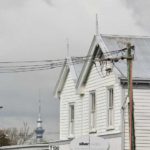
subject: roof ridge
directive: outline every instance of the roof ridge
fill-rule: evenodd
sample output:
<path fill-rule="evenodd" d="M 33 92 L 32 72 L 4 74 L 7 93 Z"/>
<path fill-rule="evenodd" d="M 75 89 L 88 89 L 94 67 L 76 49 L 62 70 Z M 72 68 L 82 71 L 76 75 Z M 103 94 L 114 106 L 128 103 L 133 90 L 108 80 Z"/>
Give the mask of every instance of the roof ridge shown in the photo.
<path fill-rule="evenodd" d="M 146 35 L 123 35 L 109 34 L 100 34 L 100 36 L 105 37 L 114 37 L 127 38 L 150 38 L 150 36 Z"/>

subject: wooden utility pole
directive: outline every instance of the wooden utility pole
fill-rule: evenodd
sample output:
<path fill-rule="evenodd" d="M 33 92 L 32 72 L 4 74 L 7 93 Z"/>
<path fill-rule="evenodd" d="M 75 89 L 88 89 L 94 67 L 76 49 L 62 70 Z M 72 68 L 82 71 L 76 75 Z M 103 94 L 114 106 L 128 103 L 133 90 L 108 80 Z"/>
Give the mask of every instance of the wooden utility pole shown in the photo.
<path fill-rule="evenodd" d="M 133 93 L 133 88 L 132 69 L 133 71 L 132 65 L 133 57 L 134 59 L 132 52 L 134 48 L 135 47 L 130 45 L 132 44 L 128 43 L 126 48 L 122 49 L 125 50 L 127 50 L 127 55 L 125 56 L 116 57 L 112 57 L 108 58 L 100 59 L 100 61 L 104 61 L 117 62 L 120 60 L 122 60 L 126 59 L 127 61 L 127 79 L 128 91 L 129 105 L 128 109 L 129 115 L 128 113 L 129 119 L 129 136 L 130 150 L 135 150 L 136 146 L 135 145 L 135 136 L 134 119 L 134 110 Z M 95 60 L 99 61 L 99 58 L 95 59 Z"/>
<path fill-rule="evenodd" d="M 129 132 L 130 146 L 130 150 L 135 150 L 135 136 L 134 121 L 134 108 L 133 95 L 133 91 L 132 72 L 133 68 L 132 70 L 132 62 L 133 58 L 132 53 L 132 48 L 130 43 L 128 43 L 127 46 L 127 66 L 128 82 L 128 89 L 129 105 Z"/>

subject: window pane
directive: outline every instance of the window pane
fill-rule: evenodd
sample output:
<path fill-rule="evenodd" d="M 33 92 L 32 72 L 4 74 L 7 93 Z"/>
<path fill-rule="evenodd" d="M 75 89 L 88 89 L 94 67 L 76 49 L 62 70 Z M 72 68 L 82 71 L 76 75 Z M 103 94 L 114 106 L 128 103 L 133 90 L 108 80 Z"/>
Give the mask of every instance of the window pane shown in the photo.
<path fill-rule="evenodd" d="M 109 109 L 109 125 L 112 126 L 113 124 L 113 109 Z"/>
<path fill-rule="evenodd" d="M 111 89 L 108 89 L 108 126 L 113 126 L 113 104 L 114 106 L 113 102 L 114 104 L 113 92 L 113 88 L 109 88 Z"/>
<path fill-rule="evenodd" d="M 109 108 L 112 108 L 113 106 L 113 89 L 110 89 L 108 90 L 109 94 Z"/>
<path fill-rule="evenodd" d="M 96 115 L 95 117 L 96 113 L 96 99 L 95 92 L 91 92 L 93 93 L 90 93 L 90 127 L 91 129 L 95 128 L 96 124 L 95 122 L 96 118 L 95 119 Z"/>
<path fill-rule="evenodd" d="M 70 135 L 74 134 L 74 105 L 72 104 L 70 105 L 69 106 L 69 133 Z"/>
<path fill-rule="evenodd" d="M 71 115 L 70 113 L 71 121 L 75 120 L 74 119 L 74 105 L 71 105 L 70 108 L 71 109 L 70 111 Z"/>
<path fill-rule="evenodd" d="M 96 106 L 95 99 L 95 93 L 93 93 L 91 94 L 92 98 L 92 106 L 91 104 L 92 109 L 91 109 L 93 113 L 95 110 L 95 104 Z"/>

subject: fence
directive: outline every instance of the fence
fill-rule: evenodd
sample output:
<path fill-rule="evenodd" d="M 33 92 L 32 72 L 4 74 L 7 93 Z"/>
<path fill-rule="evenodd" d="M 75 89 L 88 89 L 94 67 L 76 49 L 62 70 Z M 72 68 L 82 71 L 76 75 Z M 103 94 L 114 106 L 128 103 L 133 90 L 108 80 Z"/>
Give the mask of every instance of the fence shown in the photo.
<path fill-rule="evenodd" d="M 59 146 L 61 145 L 65 145 L 70 143 L 70 140 L 62 140 L 60 141 L 50 142 L 46 144 L 42 144 L 28 145 L 21 145 L 7 146 L 0 147 L 0 150 L 59 150 Z"/>

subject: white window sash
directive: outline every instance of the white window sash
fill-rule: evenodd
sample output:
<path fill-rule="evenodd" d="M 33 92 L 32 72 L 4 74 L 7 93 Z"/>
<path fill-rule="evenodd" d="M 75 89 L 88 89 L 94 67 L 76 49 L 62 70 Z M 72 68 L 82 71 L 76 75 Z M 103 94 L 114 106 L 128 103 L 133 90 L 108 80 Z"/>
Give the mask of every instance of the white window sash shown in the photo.
<path fill-rule="evenodd" d="M 74 135 L 74 112 L 75 114 L 74 109 L 74 104 L 70 104 L 69 107 L 69 135 L 72 135 L 70 136 Z M 72 115 L 72 113 L 73 113 L 73 114 Z"/>
<path fill-rule="evenodd" d="M 109 128 L 111 126 L 113 126 L 113 108 L 109 108 L 108 113 L 108 124 Z"/>
<path fill-rule="evenodd" d="M 95 92 L 91 92 L 90 95 L 90 130 L 97 128 L 96 127 L 96 99 Z"/>
<path fill-rule="evenodd" d="M 93 113 L 91 113 L 91 119 L 90 117 L 91 121 L 90 120 L 91 123 L 91 129 L 95 128 L 95 112 Z"/>
<path fill-rule="evenodd" d="M 108 91 L 108 128 L 110 128 L 114 126 L 114 93 L 113 88 L 109 88 Z"/>

